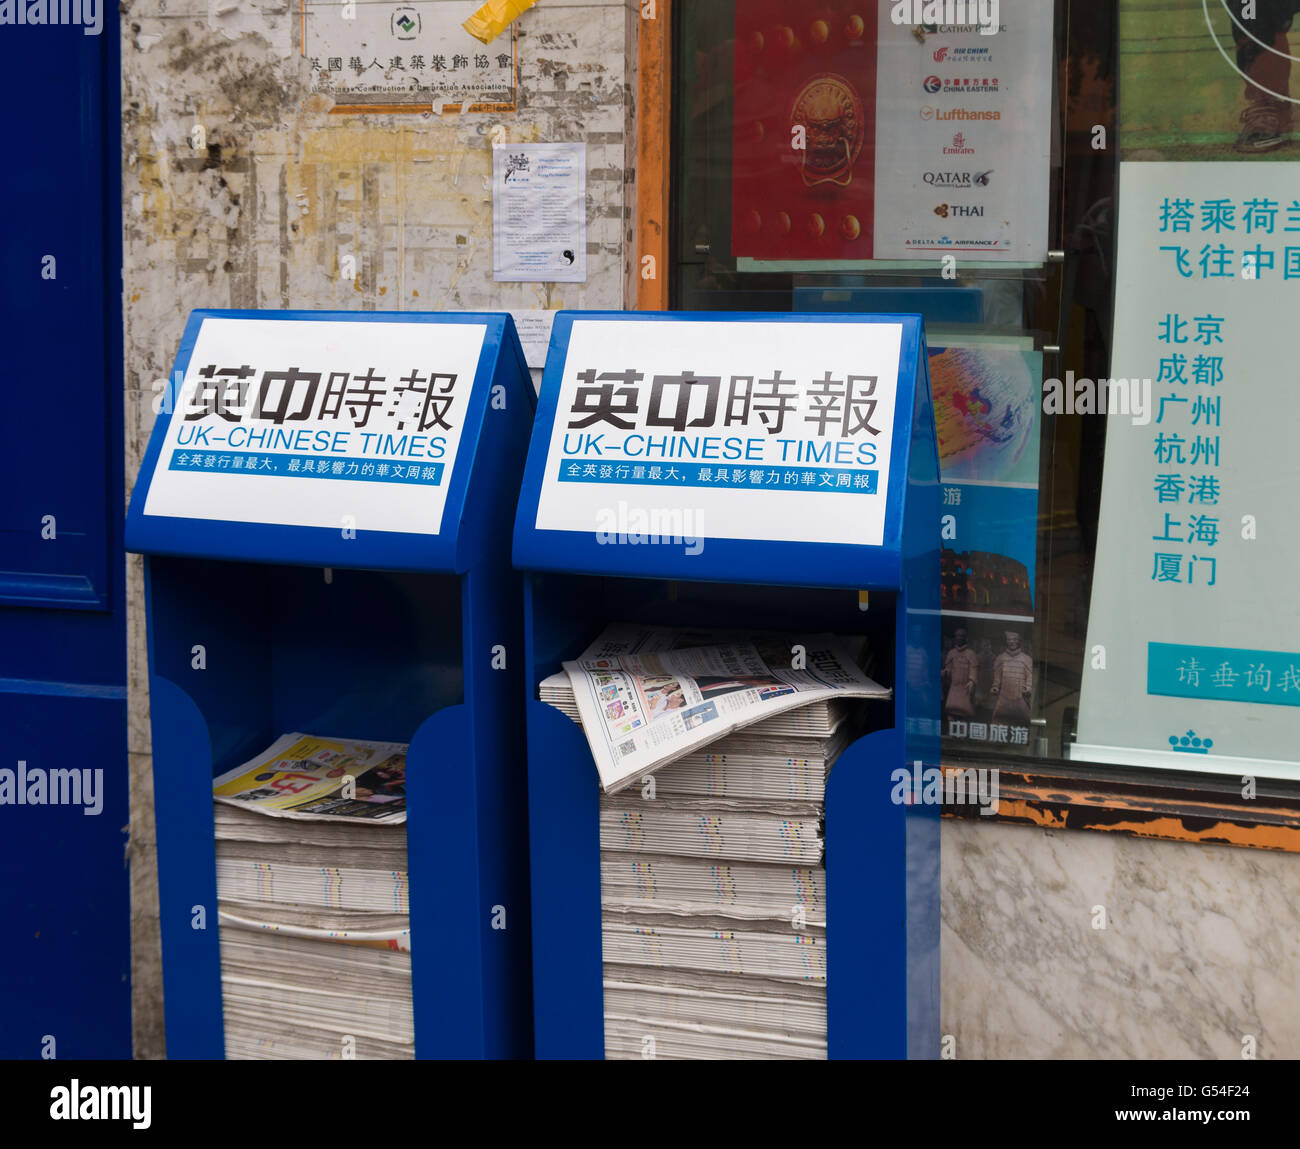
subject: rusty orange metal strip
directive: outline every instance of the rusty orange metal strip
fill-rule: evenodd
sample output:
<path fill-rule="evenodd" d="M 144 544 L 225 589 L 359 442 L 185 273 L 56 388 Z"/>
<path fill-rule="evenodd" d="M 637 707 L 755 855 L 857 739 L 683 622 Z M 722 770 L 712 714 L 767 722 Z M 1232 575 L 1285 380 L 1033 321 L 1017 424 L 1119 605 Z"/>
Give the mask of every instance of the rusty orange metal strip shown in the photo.
<path fill-rule="evenodd" d="M 669 210 L 671 79 L 671 0 L 657 0 L 640 14 L 638 37 L 636 214 L 635 231 L 637 242 L 633 272 L 637 286 L 635 308 L 642 310 L 667 310 L 669 303 Z"/>
<path fill-rule="evenodd" d="M 1147 792 L 1136 786 L 1061 784 L 1063 780 L 1003 771 L 1001 775 L 999 809 L 993 820 L 1048 828 L 1115 832 L 1139 837 L 1189 843 L 1214 844 L 1300 853 L 1300 805 L 1269 799 L 1238 801 L 1207 794 L 1173 791 L 1163 794 Z M 944 816 L 983 819 L 973 808 L 949 808 Z"/>

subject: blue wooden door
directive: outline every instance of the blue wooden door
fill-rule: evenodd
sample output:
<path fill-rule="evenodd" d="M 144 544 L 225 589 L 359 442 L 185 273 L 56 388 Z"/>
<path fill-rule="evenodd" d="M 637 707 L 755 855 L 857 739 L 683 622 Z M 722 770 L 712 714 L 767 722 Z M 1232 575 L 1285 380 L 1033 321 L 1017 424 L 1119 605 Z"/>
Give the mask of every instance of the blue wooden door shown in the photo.
<path fill-rule="evenodd" d="M 3 355 L 0 377 L 0 1058 L 110 1058 L 131 1056 L 128 872 L 125 853 L 128 812 L 122 443 L 119 67 L 117 5 L 86 2 L 103 17 L 99 35 L 78 26 L 0 26 L 0 72 L 10 83 L 0 168 L 0 319 Z"/>

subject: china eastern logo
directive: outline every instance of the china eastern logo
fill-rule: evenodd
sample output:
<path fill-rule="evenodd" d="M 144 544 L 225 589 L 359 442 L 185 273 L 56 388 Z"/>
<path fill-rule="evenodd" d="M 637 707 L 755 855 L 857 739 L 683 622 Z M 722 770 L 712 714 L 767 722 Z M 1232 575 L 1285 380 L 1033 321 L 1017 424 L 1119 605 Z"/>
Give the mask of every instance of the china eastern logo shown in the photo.
<path fill-rule="evenodd" d="M 945 79 L 935 75 L 928 75 L 923 82 L 924 91 L 929 94 L 952 94 L 963 95 L 996 94 L 1000 92 L 999 79 L 995 77 L 950 77 Z"/>

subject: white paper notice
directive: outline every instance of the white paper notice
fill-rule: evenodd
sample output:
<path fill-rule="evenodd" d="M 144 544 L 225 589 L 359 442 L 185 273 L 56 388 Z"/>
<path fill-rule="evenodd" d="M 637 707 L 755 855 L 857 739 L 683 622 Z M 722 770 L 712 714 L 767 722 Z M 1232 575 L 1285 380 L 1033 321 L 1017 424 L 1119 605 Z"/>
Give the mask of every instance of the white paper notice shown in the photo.
<path fill-rule="evenodd" d="M 894 323 L 575 320 L 569 339 L 536 520 L 537 530 L 643 534 L 637 523 L 685 523 L 691 537 L 882 545 L 903 326 Z"/>
<path fill-rule="evenodd" d="M 586 234 L 585 143 L 555 143 L 551 144 L 508 144 L 494 147 L 494 278 L 498 281 L 527 282 L 586 282 Z"/>
<path fill-rule="evenodd" d="M 544 369 L 550 341 L 554 318 L 557 313 L 552 310 L 512 310 L 511 314 L 524 352 L 527 365 L 530 369 Z"/>
<path fill-rule="evenodd" d="M 202 321 L 144 506 L 144 514 L 198 519 L 437 535 L 486 332 L 484 324 L 211 318 Z"/>

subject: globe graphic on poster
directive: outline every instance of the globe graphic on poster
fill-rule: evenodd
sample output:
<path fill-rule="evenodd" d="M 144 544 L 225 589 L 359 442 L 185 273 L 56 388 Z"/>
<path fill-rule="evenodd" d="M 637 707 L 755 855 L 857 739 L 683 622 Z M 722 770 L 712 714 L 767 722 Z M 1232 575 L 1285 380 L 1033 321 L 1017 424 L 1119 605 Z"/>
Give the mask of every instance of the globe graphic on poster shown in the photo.
<path fill-rule="evenodd" d="M 936 349 L 929 360 L 941 475 L 946 480 L 972 480 L 1032 483 L 1037 481 L 1036 437 L 1038 404 L 1037 389 L 1024 354 L 1016 349 L 989 347 Z"/>

